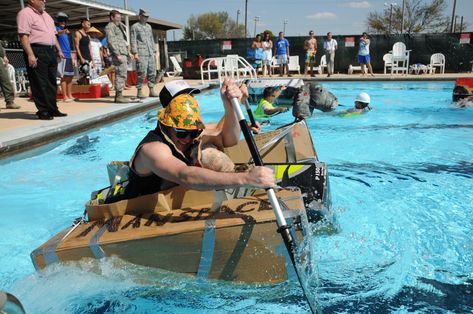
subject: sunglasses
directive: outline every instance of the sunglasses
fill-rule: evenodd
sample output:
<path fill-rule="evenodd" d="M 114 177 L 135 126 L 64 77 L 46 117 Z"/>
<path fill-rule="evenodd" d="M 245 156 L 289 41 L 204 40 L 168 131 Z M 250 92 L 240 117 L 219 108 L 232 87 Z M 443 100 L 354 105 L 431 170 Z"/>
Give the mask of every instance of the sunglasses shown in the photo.
<path fill-rule="evenodd" d="M 184 139 L 190 136 L 193 139 L 197 138 L 203 131 L 202 129 L 192 130 L 187 130 L 183 129 L 173 128 L 177 138 L 180 139 Z"/>

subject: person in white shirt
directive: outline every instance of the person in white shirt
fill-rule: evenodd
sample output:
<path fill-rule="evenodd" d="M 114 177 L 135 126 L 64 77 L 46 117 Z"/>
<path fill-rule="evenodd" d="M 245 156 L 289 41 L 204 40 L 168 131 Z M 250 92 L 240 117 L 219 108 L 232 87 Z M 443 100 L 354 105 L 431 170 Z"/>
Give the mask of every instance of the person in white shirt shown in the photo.
<path fill-rule="evenodd" d="M 326 40 L 324 42 L 324 47 L 327 65 L 328 74 L 327 77 L 330 77 L 334 72 L 334 67 L 335 51 L 337 50 L 338 46 L 338 45 L 336 40 L 332 38 L 332 33 L 328 31 Z"/>
<path fill-rule="evenodd" d="M 268 32 L 264 32 L 262 45 L 263 49 L 263 76 L 267 75 L 271 76 L 272 74 L 271 61 L 272 63 L 272 55 L 273 43 Z"/>
<path fill-rule="evenodd" d="M 97 78 L 99 74 L 103 69 L 103 63 L 102 44 L 99 38 L 103 36 L 102 32 L 95 27 L 91 27 L 87 32 L 90 37 L 90 45 L 93 68 L 91 70 L 91 79 Z"/>

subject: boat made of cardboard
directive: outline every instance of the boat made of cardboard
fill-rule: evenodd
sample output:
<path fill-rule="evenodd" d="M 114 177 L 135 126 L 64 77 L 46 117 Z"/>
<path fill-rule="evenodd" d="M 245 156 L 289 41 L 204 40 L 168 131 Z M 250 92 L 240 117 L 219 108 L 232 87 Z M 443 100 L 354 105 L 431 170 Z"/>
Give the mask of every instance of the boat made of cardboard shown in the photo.
<path fill-rule="evenodd" d="M 264 190 L 242 188 L 203 192 L 176 187 L 165 191 L 104 205 L 96 197 L 86 203 L 87 218 L 63 230 L 30 254 L 36 269 L 41 269 L 51 264 L 89 258 L 98 259 L 109 256 L 115 256 L 132 263 L 206 278 L 251 283 L 274 283 L 286 280 L 291 263 L 277 228 L 275 216 Z M 292 233 L 297 242 L 301 242 L 310 230 L 312 222 L 317 222 L 326 217 L 330 209 L 330 197 L 326 165 L 318 161 L 306 123 L 302 121 L 281 129 L 260 135 L 255 138 L 266 165 L 273 168 L 280 188 L 276 193 L 286 219 L 292 226 Z M 225 151 L 235 163 L 248 163 L 251 158 L 245 141 Z"/>

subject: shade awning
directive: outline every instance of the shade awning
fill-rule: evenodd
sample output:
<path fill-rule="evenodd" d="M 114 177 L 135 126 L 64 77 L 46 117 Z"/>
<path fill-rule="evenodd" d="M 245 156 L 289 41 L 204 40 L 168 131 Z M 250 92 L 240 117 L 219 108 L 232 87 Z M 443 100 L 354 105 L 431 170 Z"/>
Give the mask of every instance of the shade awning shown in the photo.
<path fill-rule="evenodd" d="M 58 12 L 65 12 L 69 17 L 68 25 L 76 25 L 80 24 L 80 20 L 88 16 L 92 23 L 105 21 L 108 22 L 109 12 L 114 9 L 118 11 L 123 15 L 127 15 L 134 18 L 138 13 L 133 10 L 106 4 L 101 2 L 81 0 L 48 0 L 46 3 L 46 11 L 54 18 Z M 21 9 L 21 0 L 2 0 L 2 8 L 0 11 L 0 35 L 7 34 L 16 33 L 17 29 L 16 24 L 16 15 Z M 150 23 L 156 24 L 153 28 L 165 30 L 183 28 L 180 25 L 160 20 L 150 18 Z M 27 0 L 23 0 L 26 6 Z"/>

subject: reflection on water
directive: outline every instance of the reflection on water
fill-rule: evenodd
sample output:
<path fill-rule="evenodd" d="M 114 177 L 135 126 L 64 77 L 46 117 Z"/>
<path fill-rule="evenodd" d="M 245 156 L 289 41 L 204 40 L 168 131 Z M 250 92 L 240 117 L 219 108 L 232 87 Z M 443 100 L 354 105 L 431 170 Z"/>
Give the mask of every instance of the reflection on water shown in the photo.
<path fill-rule="evenodd" d="M 68 155 L 73 155 L 78 156 L 93 152 L 95 151 L 95 144 L 99 142 L 99 136 L 93 137 L 90 138 L 88 135 L 84 135 L 77 139 L 75 144 L 62 151 L 63 154 Z"/>

